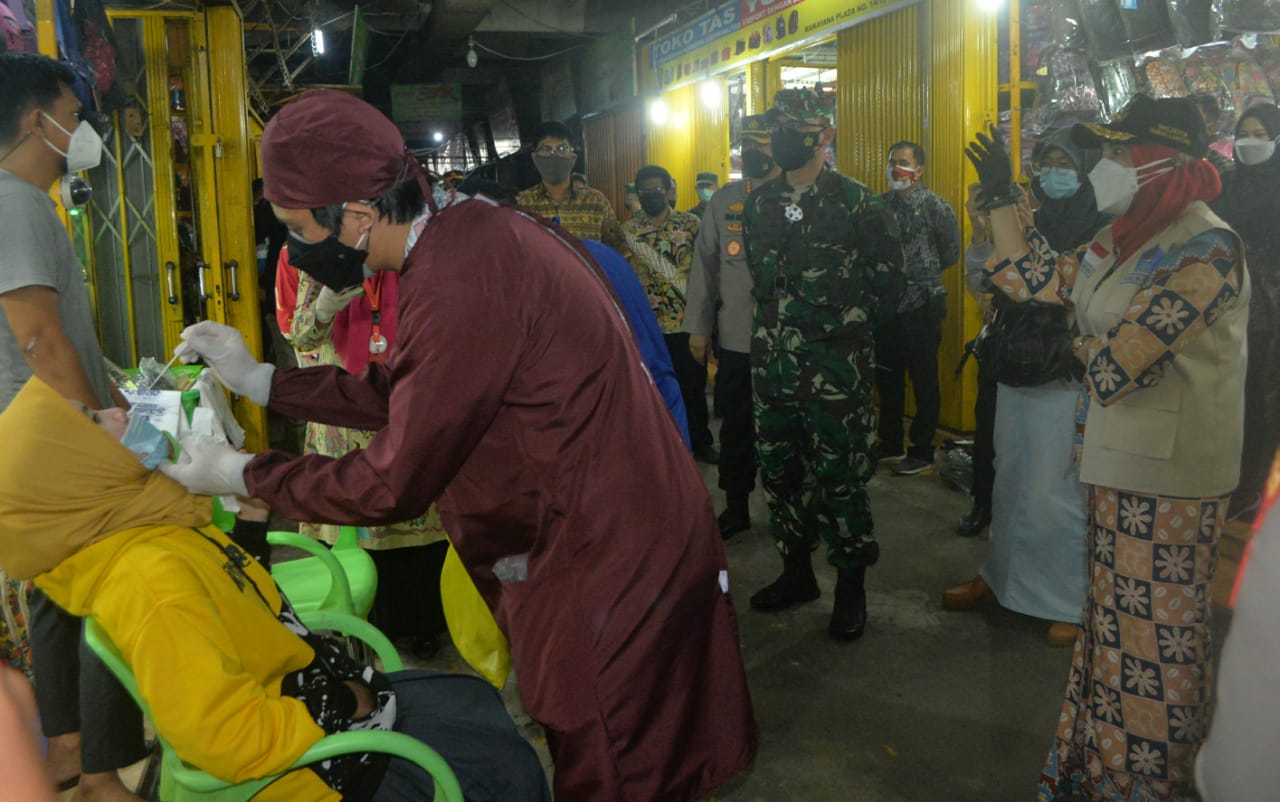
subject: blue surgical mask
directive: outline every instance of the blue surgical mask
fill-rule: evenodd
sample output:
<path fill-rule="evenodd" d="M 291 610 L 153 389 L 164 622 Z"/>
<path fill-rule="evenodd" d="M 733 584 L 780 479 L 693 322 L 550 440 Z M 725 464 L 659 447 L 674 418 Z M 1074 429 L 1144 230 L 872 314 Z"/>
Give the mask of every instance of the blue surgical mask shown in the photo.
<path fill-rule="evenodd" d="M 1063 168 L 1049 168 L 1042 171 L 1039 176 L 1040 184 L 1046 195 L 1052 199 L 1064 199 L 1072 196 L 1079 190 L 1080 184 L 1079 177 L 1076 171 Z"/>
<path fill-rule="evenodd" d="M 138 455 L 143 465 L 151 471 L 170 460 L 170 442 L 162 431 L 154 427 L 143 415 L 131 414 L 129 423 L 121 442 L 128 449 Z"/>

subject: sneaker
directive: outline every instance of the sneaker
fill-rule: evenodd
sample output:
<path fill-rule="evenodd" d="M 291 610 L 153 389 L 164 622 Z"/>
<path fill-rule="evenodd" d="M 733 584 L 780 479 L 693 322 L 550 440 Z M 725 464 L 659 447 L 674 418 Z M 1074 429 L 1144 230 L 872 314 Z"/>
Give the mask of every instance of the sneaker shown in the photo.
<path fill-rule="evenodd" d="M 914 457 L 908 457 L 893 467 L 892 472 L 896 475 L 902 476 L 919 474 L 932 469 L 933 465 L 930 461 Z"/>
<path fill-rule="evenodd" d="M 879 463 L 884 464 L 890 464 L 903 461 L 907 456 L 905 450 L 899 450 L 895 452 L 890 448 L 882 444 L 877 447 L 877 458 Z"/>

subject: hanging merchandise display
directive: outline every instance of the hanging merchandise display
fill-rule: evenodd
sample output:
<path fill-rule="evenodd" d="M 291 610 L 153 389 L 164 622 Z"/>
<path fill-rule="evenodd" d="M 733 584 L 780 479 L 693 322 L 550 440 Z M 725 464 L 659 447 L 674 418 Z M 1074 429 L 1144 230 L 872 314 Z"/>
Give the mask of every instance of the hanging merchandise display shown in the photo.
<path fill-rule="evenodd" d="M 1103 60 L 1130 55 L 1131 51 L 1127 41 L 1118 0 L 1079 0 L 1082 27 L 1086 36 L 1089 55 L 1096 60 Z"/>
<path fill-rule="evenodd" d="M 1230 132 L 1239 113 L 1257 102 L 1274 102 L 1274 95 L 1265 73 L 1247 50 L 1240 46 L 1224 43 L 1200 47 L 1182 63 L 1187 88 L 1192 96 L 1208 96 L 1216 100 L 1220 113 L 1215 130 L 1210 131 L 1211 139 L 1218 139 Z"/>
<path fill-rule="evenodd" d="M 1275 33 L 1280 32 L 1280 0 L 1217 0 L 1223 24 L 1230 31 Z"/>
<path fill-rule="evenodd" d="M 1097 64 L 1098 87 L 1101 91 L 1103 103 L 1108 116 L 1113 116 L 1129 102 L 1132 97 L 1140 91 L 1138 80 L 1131 59 L 1113 59 Z"/>
<path fill-rule="evenodd" d="M 1086 42 L 1086 35 L 1081 25 L 1082 18 L 1079 0 L 1055 0 L 1049 3 L 1049 11 L 1052 42 L 1066 49 L 1083 48 Z"/>
<path fill-rule="evenodd" d="M 1091 72 L 1087 52 L 1081 49 L 1054 47 L 1049 49 L 1043 57 L 1047 74 L 1041 79 L 1040 102 L 1032 116 L 1034 128 L 1045 130 L 1056 120 L 1067 115 L 1084 122 L 1098 121 L 1103 115 L 1103 107 L 1096 83 Z"/>
<path fill-rule="evenodd" d="M 1214 35 L 1214 24 L 1212 10 L 1212 0 L 1168 0 L 1167 4 L 1169 19 L 1178 43 L 1183 47 L 1192 47 L 1210 42 Z"/>
<path fill-rule="evenodd" d="M 1176 38 L 1170 20 L 1167 0 L 1131 0 L 1119 3 L 1121 19 L 1124 28 L 1126 43 L 1130 53 L 1148 51 L 1162 48 L 1176 44 Z"/>
<path fill-rule="evenodd" d="M 1178 60 L 1178 51 L 1164 51 L 1143 61 L 1140 65 L 1140 80 L 1145 82 L 1146 92 L 1157 98 L 1169 98 L 1186 97 L 1190 94 L 1183 76 L 1183 72 Z"/>

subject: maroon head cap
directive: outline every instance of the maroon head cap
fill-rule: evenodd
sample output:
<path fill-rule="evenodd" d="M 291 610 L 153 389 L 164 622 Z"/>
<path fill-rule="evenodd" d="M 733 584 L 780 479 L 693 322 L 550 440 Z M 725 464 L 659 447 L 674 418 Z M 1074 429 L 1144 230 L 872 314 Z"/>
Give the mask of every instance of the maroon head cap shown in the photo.
<path fill-rule="evenodd" d="M 414 156 L 407 150 L 400 131 L 385 115 L 364 101 L 338 90 L 319 89 L 308 91 L 282 108 L 265 127 L 261 147 L 264 198 L 286 209 L 312 209 L 378 197 L 408 177 L 421 178 L 422 169 Z"/>

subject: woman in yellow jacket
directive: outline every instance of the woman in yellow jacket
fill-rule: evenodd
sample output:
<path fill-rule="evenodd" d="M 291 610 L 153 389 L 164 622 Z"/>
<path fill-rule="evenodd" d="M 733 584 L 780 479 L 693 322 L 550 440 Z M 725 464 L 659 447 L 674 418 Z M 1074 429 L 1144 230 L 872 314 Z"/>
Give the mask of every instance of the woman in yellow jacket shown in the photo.
<path fill-rule="evenodd" d="M 32 577 L 54 602 L 77 616 L 93 616 L 122 652 L 151 711 L 156 730 L 185 761 L 222 780 L 237 782 L 282 773 L 323 735 L 346 730 L 391 729 L 413 735 L 436 749 L 452 765 L 468 800 L 549 800 L 539 760 L 516 731 L 493 688 L 474 678 L 411 672 L 384 675 L 348 659 L 333 641 L 307 631 L 262 566 L 211 525 L 211 501 L 146 468 L 120 441 L 128 421 L 121 410 L 93 412 L 74 406 L 37 379 L 32 379 L 0 417 L 0 498 L 0 567 L 16 578 Z M 340 758 L 285 774 L 255 800 L 430 800 L 432 783 L 421 771 L 397 759 L 365 754 Z"/>

